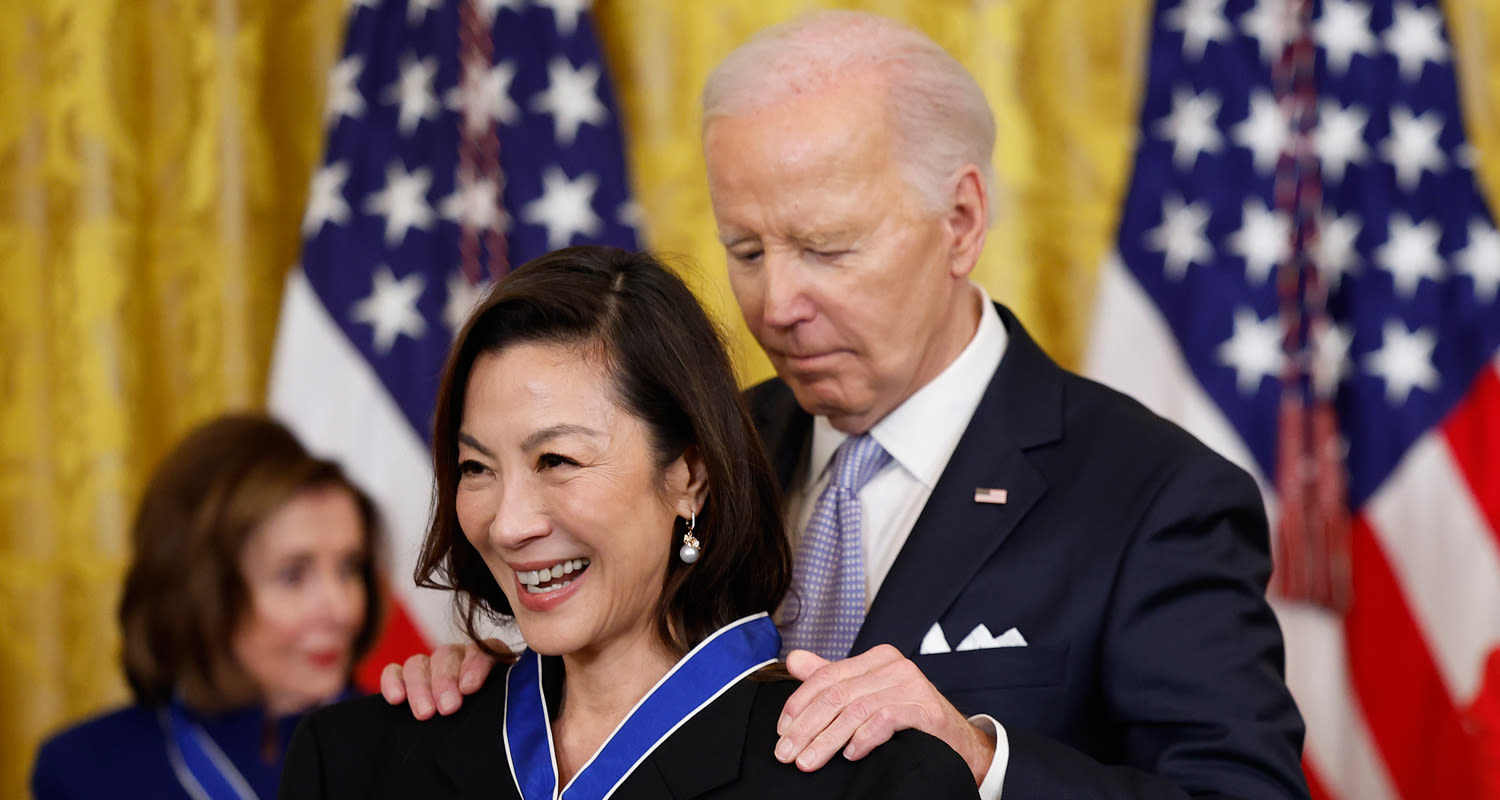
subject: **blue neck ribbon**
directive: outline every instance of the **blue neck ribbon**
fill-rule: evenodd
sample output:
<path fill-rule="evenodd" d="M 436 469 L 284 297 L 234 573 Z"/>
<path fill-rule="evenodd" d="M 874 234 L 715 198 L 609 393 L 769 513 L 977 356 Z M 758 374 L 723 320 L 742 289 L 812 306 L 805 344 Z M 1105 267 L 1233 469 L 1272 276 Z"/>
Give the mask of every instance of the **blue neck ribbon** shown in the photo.
<path fill-rule="evenodd" d="M 201 725 L 191 719 L 180 699 L 174 698 L 167 707 L 160 709 L 159 718 L 166 733 L 169 762 L 179 783 L 193 800 L 259 800 L 249 784 Z"/>
<path fill-rule="evenodd" d="M 504 740 L 514 780 L 524 800 L 605 800 L 655 748 L 681 725 L 748 674 L 777 660 L 781 637 L 766 612 L 745 617 L 719 630 L 682 658 L 630 712 L 605 743 L 564 788 L 559 784 L 548 710 L 542 686 L 542 662 L 535 652 L 527 649 L 508 671 Z"/>

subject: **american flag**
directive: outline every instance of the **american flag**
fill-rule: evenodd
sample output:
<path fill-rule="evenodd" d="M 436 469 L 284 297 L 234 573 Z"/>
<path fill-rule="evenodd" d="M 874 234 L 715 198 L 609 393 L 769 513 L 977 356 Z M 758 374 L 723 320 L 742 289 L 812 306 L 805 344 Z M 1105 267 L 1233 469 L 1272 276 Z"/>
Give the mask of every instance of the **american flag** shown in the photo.
<path fill-rule="evenodd" d="M 634 249 L 637 241 L 619 122 L 586 0 L 357 0 L 350 7 L 343 56 L 328 79 L 326 158 L 311 183 L 303 227 L 302 261 L 287 281 L 272 368 L 270 406 L 315 451 L 338 459 L 380 505 L 388 530 L 387 574 L 394 601 L 385 637 L 360 675 L 366 686 L 381 664 L 457 637 L 448 595 L 414 588 L 412 569 L 427 522 L 432 479 L 428 446 L 439 372 L 453 336 L 487 283 L 510 266 L 570 244 L 603 243 Z"/>
<path fill-rule="evenodd" d="M 1133 178 L 1124 201 L 1115 257 L 1104 268 L 1086 370 L 1179 422 L 1258 477 L 1278 536 L 1278 583 L 1293 568 L 1316 585 L 1275 601 L 1287 642 L 1288 679 L 1308 725 L 1306 763 L 1315 796 L 1351 800 L 1500 797 L 1500 335 L 1500 233 L 1475 181 L 1441 5 L 1434 0 L 1160 0 L 1155 12 Z"/>

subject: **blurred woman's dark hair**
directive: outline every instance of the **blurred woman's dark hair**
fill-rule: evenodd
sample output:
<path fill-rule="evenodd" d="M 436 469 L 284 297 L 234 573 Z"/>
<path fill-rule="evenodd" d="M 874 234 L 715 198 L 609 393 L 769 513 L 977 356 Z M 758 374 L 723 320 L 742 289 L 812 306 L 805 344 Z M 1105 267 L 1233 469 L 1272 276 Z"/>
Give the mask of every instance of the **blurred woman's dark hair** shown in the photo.
<path fill-rule="evenodd" d="M 362 567 L 366 604 L 364 623 L 355 640 L 351 665 L 370 649 L 380 628 L 380 596 L 374 560 L 380 528 L 373 501 L 346 478 L 337 464 L 311 456 L 285 426 L 261 414 L 229 414 L 211 420 L 190 431 L 159 464 L 146 487 L 131 532 L 132 554 L 119 609 L 123 642 L 122 655 L 127 681 L 138 702 L 159 705 L 177 694 L 191 707 L 206 711 L 226 710 L 260 701 L 260 689 L 232 655 L 231 639 L 250 611 L 250 599 L 240 560 L 248 538 L 261 524 L 304 491 L 330 486 L 345 490 L 355 499 L 363 524 L 367 557 Z"/>
<path fill-rule="evenodd" d="M 775 610 L 789 587 L 791 557 L 781 517 L 779 487 L 743 401 L 720 333 L 686 285 L 651 255 L 604 247 L 574 247 L 532 260 L 499 281 L 459 333 L 444 370 L 434 424 L 435 509 L 414 576 L 420 586 L 453 590 L 468 636 L 487 651 L 477 623 L 513 616 L 508 601 L 482 557 L 461 531 L 455 508 L 459 478 L 458 439 L 469 377 L 479 357 L 522 343 L 558 344 L 600 359 L 613 384 L 619 406 L 646 424 L 658 468 L 663 471 L 690 447 L 695 448 L 707 471 L 708 494 L 694 530 L 703 552 L 695 564 L 684 564 L 675 556 L 686 522 L 678 519 L 657 616 L 660 639 L 684 653 L 728 623 L 752 613 Z"/>

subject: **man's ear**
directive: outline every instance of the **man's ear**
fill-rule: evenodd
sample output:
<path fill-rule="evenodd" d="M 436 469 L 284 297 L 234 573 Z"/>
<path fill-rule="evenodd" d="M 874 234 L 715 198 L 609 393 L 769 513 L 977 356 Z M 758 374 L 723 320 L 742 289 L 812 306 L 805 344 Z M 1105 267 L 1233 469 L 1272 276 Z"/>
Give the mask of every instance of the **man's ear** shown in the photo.
<path fill-rule="evenodd" d="M 679 457 L 666 468 L 666 483 L 669 495 L 679 515 L 686 518 L 701 509 L 708 493 L 708 476 L 706 464 L 697 445 L 689 445 Z"/>
<path fill-rule="evenodd" d="M 954 278 L 966 278 L 977 264 L 985 242 L 989 213 L 988 199 L 981 172 L 976 166 L 968 164 L 955 173 L 951 203 L 947 211 L 946 222 L 950 238 L 950 272 Z"/>

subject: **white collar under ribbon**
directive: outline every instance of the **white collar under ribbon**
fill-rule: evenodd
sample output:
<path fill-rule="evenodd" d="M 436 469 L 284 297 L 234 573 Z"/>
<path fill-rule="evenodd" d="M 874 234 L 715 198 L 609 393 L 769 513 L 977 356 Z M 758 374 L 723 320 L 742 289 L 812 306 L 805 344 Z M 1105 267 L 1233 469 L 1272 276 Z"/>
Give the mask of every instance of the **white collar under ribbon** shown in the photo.
<path fill-rule="evenodd" d="M 596 753 L 560 791 L 548 712 L 542 685 L 542 661 L 534 651 L 526 650 L 508 671 L 504 739 L 512 774 L 523 800 L 603 800 L 609 797 L 642 761 L 685 722 L 750 673 L 776 660 L 780 649 L 780 635 L 766 612 L 744 618 L 718 630 L 681 659 L 636 705 Z"/>

